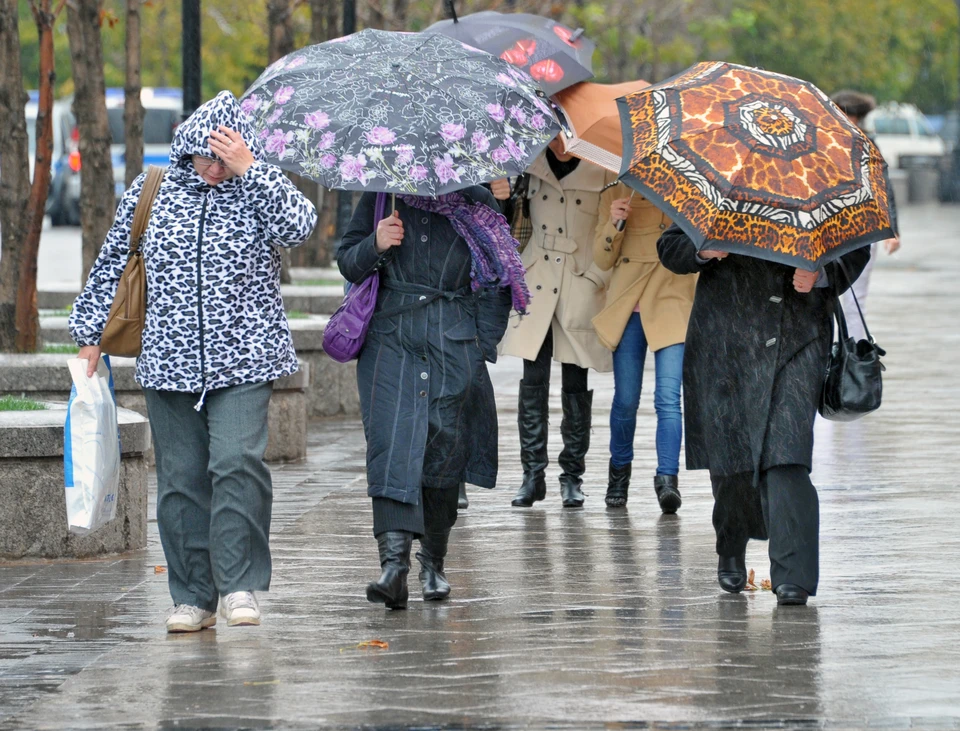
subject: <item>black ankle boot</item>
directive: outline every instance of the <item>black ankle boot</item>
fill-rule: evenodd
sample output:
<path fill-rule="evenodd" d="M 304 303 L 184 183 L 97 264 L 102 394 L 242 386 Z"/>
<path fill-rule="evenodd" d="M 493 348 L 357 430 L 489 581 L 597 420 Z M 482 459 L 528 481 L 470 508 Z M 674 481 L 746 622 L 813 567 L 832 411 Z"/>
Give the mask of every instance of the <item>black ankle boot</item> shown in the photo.
<path fill-rule="evenodd" d="M 654 485 L 659 504 L 664 514 L 675 514 L 681 506 L 682 502 L 678 486 L 678 478 L 674 475 L 661 475 L 657 474 L 654 479 Z"/>
<path fill-rule="evenodd" d="M 605 502 L 608 507 L 623 507 L 627 504 L 628 491 L 632 470 L 632 465 L 631 463 L 618 467 L 611 461 L 609 465 L 609 471 L 608 486 L 605 498 Z"/>
<path fill-rule="evenodd" d="M 458 507 L 461 510 L 469 508 L 469 500 L 466 491 L 464 482 L 461 482 L 459 486 Z"/>
<path fill-rule="evenodd" d="M 557 460 L 562 470 L 560 477 L 562 507 L 579 508 L 583 506 L 585 496 L 582 490 L 582 476 L 585 470 L 585 458 L 589 448 L 592 417 L 592 402 L 593 390 L 581 393 L 571 394 L 562 391 L 561 398 L 563 410 L 563 418 L 561 424 L 561 430 L 564 446 Z"/>
<path fill-rule="evenodd" d="M 387 531 L 377 536 L 382 573 L 378 581 L 368 584 L 366 591 L 368 601 L 375 603 L 384 603 L 388 609 L 406 609 L 408 600 L 407 576 L 410 568 L 410 553 L 414 534 L 406 531 Z"/>
<path fill-rule="evenodd" d="M 809 594 L 805 589 L 796 585 L 788 584 L 782 584 L 777 586 L 775 592 L 777 596 L 778 605 L 806 605 L 808 600 Z"/>
<path fill-rule="evenodd" d="M 415 554 L 422 567 L 419 576 L 422 587 L 424 601 L 439 601 L 447 598 L 450 593 L 451 588 L 444 574 L 444 560 L 446 555 L 450 530 L 442 532 L 426 533 L 420 538 L 421 550 Z"/>
<path fill-rule="evenodd" d="M 521 464 L 523 469 L 522 483 L 511 504 L 517 507 L 531 507 L 534 502 L 543 500 L 546 494 L 545 471 L 548 463 L 547 452 L 548 418 L 548 386 L 527 386 L 521 380 L 518 405 L 518 418 Z"/>
<path fill-rule="evenodd" d="M 723 590 L 732 593 L 739 593 L 745 588 L 747 579 L 747 574 L 745 562 L 745 553 L 738 556 L 726 557 L 723 556 L 719 557 L 718 569 L 718 582 Z"/>

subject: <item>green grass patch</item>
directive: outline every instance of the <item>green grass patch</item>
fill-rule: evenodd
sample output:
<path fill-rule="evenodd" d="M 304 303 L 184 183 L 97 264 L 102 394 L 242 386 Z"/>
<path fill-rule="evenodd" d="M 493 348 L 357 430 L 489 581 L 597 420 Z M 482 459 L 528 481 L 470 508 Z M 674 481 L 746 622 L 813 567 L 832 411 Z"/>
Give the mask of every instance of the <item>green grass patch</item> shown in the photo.
<path fill-rule="evenodd" d="M 307 280 L 295 280 L 291 283 L 295 286 L 343 286 L 343 279 L 309 279 Z"/>
<path fill-rule="evenodd" d="M 293 310 L 286 312 L 287 320 L 293 320 L 308 319 L 313 315 L 300 311 Z"/>
<path fill-rule="evenodd" d="M 39 402 L 29 399 L 10 396 L 4 396 L 0 398 L 0 412 L 9 411 L 30 411 L 45 410 L 46 406 Z"/>
<path fill-rule="evenodd" d="M 48 354 L 77 354 L 79 351 L 79 347 L 74 344 L 48 343 L 43 345 L 43 353 Z"/>
<path fill-rule="evenodd" d="M 65 309 L 53 310 L 39 310 L 39 317 L 69 317 L 72 313 L 72 307 L 69 307 Z"/>

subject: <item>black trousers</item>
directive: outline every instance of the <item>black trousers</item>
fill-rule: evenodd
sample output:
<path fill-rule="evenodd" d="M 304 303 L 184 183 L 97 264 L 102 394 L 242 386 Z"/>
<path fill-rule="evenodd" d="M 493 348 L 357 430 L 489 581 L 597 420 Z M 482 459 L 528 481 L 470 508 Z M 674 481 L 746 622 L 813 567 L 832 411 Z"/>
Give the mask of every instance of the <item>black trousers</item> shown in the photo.
<path fill-rule="evenodd" d="M 373 498 L 373 531 L 375 536 L 388 531 L 405 531 L 413 533 L 418 538 L 425 533 L 448 532 L 457 521 L 459 491 L 458 486 L 454 488 L 421 488 L 421 499 L 417 505 L 404 503 L 387 498 Z"/>
<path fill-rule="evenodd" d="M 717 536 L 716 549 L 719 556 L 735 556 L 744 553 L 749 539 L 769 540 L 769 556 L 771 563 L 771 582 L 774 589 L 781 584 L 795 584 L 815 596 L 819 577 L 819 500 L 806 467 L 801 465 L 786 465 L 770 468 L 761 474 L 759 490 L 752 486 L 753 472 L 727 476 L 711 475 L 714 498 L 713 522 Z"/>
<path fill-rule="evenodd" d="M 553 352 L 552 324 L 548 330 L 541 348 L 535 360 L 531 361 L 524 359 L 523 364 L 523 384 L 527 386 L 549 386 Z M 587 370 L 574 364 L 562 363 L 562 390 L 569 394 L 585 393 L 588 389 Z"/>

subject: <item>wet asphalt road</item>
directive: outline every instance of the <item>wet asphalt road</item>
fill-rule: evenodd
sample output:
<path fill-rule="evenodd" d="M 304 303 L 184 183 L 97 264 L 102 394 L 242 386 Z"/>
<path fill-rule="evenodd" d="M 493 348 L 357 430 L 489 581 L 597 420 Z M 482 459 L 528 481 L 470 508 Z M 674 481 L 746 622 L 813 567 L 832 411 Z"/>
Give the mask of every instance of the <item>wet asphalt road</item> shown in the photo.
<path fill-rule="evenodd" d="M 587 473 L 588 500 L 584 511 L 561 510 L 553 464 L 548 499 L 529 511 L 508 506 L 518 477 L 515 412 L 518 361 L 503 362 L 493 372 L 501 407 L 501 488 L 470 491 L 471 505 L 454 529 L 448 566 L 454 594 L 444 605 L 412 602 L 408 612 L 387 612 L 364 601 L 363 586 L 379 569 L 362 479 L 363 439 L 357 420 L 316 422 L 308 461 L 276 468 L 273 591 L 262 596 L 265 618 L 262 628 L 226 628 L 185 636 L 166 636 L 161 621 L 169 604 L 155 522 L 146 552 L 92 562 L 0 564 L 0 728 L 406 728 L 728 728 L 960 728 L 960 476 L 960 391 L 956 365 L 960 358 L 960 208 L 907 208 L 903 213 L 904 252 L 892 259 L 882 255 L 874 274 L 867 317 L 879 343 L 888 350 L 884 408 L 859 423 L 819 426 L 814 477 L 822 498 L 821 590 L 809 607 L 778 609 L 770 592 L 725 596 L 716 585 L 709 485 L 706 473 L 681 473 L 684 505 L 677 517 L 660 517 L 652 490 L 654 416 L 647 390 L 641 406 L 633 489 L 627 511 L 609 512 L 603 505 L 612 378 L 595 376 L 595 426 Z M 747 557 L 759 580 L 769 575 L 764 543 L 751 543 Z M 559 451 L 559 391 L 554 388 L 551 458 Z M 390 642 L 387 650 L 356 649 L 370 638 Z"/>

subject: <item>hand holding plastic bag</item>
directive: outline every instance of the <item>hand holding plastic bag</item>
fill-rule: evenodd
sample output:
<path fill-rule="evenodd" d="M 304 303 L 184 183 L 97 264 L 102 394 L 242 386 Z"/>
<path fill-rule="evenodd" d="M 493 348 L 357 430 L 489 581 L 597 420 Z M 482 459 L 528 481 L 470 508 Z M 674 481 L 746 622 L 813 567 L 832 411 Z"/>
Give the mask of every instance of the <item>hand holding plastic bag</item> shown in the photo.
<path fill-rule="evenodd" d="M 117 409 L 113 389 L 112 375 L 108 357 L 103 357 L 93 377 L 87 378 L 87 360 L 71 359 L 67 361 L 73 382 L 65 426 L 64 462 L 66 506 L 69 530 L 82 536 L 97 529 L 115 518 L 120 474 L 120 448 Z"/>

